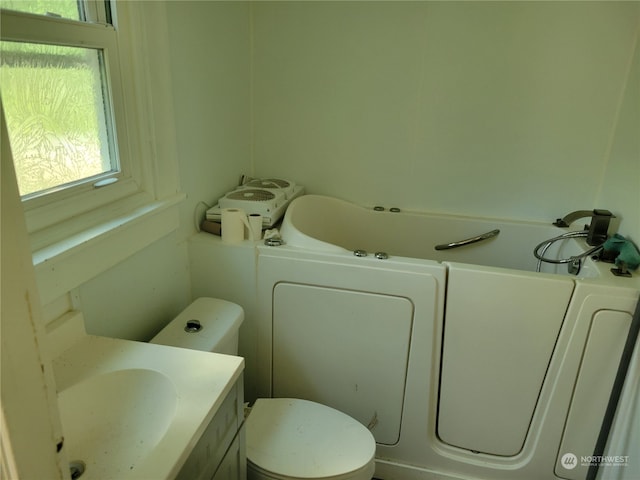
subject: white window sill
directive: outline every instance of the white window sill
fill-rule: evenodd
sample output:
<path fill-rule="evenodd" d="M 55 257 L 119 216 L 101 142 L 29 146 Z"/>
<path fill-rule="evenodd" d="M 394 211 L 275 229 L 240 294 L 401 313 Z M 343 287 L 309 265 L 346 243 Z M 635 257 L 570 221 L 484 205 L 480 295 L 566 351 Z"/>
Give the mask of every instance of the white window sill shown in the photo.
<path fill-rule="evenodd" d="M 185 199 L 185 194 L 178 194 L 167 199 L 140 206 L 125 214 L 118 216 L 44 247 L 33 252 L 33 261 L 35 268 L 41 303 L 45 305 L 146 247 L 157 240 L 177 229 L 179 225 L 178 205 Z"/>

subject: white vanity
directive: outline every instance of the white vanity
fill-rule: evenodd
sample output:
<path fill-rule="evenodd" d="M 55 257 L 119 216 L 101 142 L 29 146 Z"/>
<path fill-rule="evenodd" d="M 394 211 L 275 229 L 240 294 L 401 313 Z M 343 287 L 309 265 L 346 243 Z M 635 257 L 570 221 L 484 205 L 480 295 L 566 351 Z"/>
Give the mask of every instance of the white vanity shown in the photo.
<path fill-rule="evenodd" d="M 112 479 L 236 479 L 245 478 L 244 422 L 243 407 L 243 376 L 244 360 L 239 357 L 111 338 L 83 335 L 72 344 L 60 345 L 52 331 L 53 361 L 64 440 L 62 447 L 70 463 L 79 469 L 74 478 L 107 480 Z M 82 318 L 79 314 L 71 322 L 79 324 Z"/>

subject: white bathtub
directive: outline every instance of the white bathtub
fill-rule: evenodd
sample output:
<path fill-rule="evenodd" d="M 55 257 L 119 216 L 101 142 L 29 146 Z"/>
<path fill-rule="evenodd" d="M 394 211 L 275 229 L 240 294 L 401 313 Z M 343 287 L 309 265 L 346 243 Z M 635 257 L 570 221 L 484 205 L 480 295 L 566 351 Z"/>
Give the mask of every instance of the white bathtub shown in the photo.
<path fill-rule="evenodd" d="M 417 212 L 376 211 L 371 208 L 366 208 L 335 198 L 317 195 L 306 195 L 295 200 L 288 209 L 281 227 L 281 234 L 287 245 L 315 251 L 336 252 L 363 250 L 372 256 L 377 252 L 384 252 L 392 256 L 452 262 L 535 271 L 538 263 L 532 251 L 541 241 L 552 238 L 567 231 L 551 224 L 484 218 L 477 218 Z M 567 258 L 588 248 L 583 239 L 568 239 L 553 246 L 545 256 L 552 258 Z M 474 237 L 497 229 L 501 232 L 495 237 L 459 248 L 436 250 L 434 246 Z M 597 277 L 601 273 L 588 257 L 579 273 L 579 277 Z M 566 264 L 556 265 L 543 263 L 541 271 L 563 274 L 567 272 Z"/>
<path fill-rule="evenodd" d="M 415 213 L 376 211 L 330 197 L 307 195 L 292 201 L 280 229 L 285 246 L 258 246 L 258 396 L 299 396 L 341 409 L 370 427 L 378 445 L 376 478 L 471 478 L 499 480 L 584 479 L 586 464 L 568 470 L 559 462 L 564 453 L 591 456 L 640 287 L 637 278 L 619 279 L 609 272 L 610 266 L 587 259 L 578 276 L 566 274 L 566 265 L 543 265 L 543 271 L 537 273 L 533 247 L 563 231 L 545 224 Z M 546 252 L 548 257 L 573 255 L 587 248 L 581 239 L 565 241 Z M 499 228 L 498 236 L 459 248 L 436 251 L 435 246 L 469 238 Z M 367 256 L 354 256 L 353 250 L 366 250 Z M 386 252 L 386 259 L 377 258 L 375 252 Z"/>

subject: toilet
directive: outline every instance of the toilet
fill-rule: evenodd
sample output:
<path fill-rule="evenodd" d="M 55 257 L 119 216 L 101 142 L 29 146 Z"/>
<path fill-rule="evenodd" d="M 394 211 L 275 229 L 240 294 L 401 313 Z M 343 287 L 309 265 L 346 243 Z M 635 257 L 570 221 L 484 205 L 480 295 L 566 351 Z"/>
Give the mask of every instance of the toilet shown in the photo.
<path fill-rule="evenodd" d="M 375 439 L 369 430 L 356 420 L 337 410 L 308 400 L 287 398 L 261 398 L 255 402 L 246 420 L 247 479 L 252 480 L 371 480 L 375 469 Z M 244 317 L 244 311 L 239 305 L 223 300 L 203 297 L 197 299 L 168 324 L 150 343 L 160 344 L 233 355 L 237 354 L 239 329 Z"/>

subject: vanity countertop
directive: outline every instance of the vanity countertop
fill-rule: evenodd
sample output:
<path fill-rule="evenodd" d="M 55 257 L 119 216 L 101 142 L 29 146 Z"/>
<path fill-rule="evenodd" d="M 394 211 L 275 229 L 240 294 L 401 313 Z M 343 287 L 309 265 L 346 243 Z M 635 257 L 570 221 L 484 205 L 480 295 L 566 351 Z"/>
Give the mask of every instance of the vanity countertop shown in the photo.
<path fill-rule="evenodd" d="M 96 409 L 108 410 L 111 404 L 128 402 L 126 409 L 136 409 L 135 423 L 138 430 L 145 428 L 145 415 L 152 410 L 159 411 L 155 403 L 164 401 L 169 406 L 147 422 L 166 422 L 166 429 L 154 438 L 155 444 L 134 460 L 118 461 L 117 455 L 108 456 L 109 442 L 121 441 L 108 438 L 100 438 L 101 459 L 79 458 L 88 465 L 83 478 L 153 479 L 174 478 L 227 395 L 241 376 L 244 366 L 244 359 L 239 357 L 134 341 L 87 335 L 59 355 L 53 362 L 61 412 L 63 408 L 65 390 L 77 405 L 80 389 L 76 388 L 84 384 L 100 386 L 100 398 L 95 400 Z M 162 377 L 160 393 L 167 392 L 171 399 L 155 398 L 146 391 L 145 381 Z M 71 431 L 78 431 L 78 435 L 91 435 L 78 425 L 67 428 L 70 443 Z M 112 390 L 104 386 L 114 379 L 125 388 Z M 67 455 L 71 462 L 77 452 L 68 450 L 83 448 L 68 446 Z M 94 415 L 107 417 L 109 413 L 96 411 Z M 90 453 L 82 452 L 83 457 L 94 457 Z M 159 382 L 149 382 L 149 390 Z M 140 389 L 141 397 L 131 390 Z M 65 420 L 61 414 L 65 432 Z"/>

